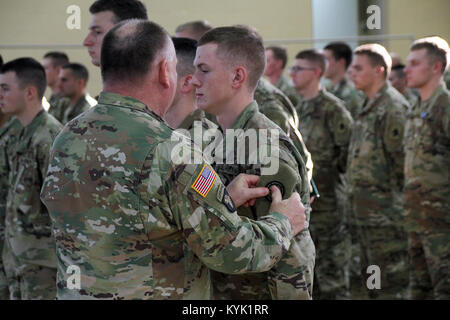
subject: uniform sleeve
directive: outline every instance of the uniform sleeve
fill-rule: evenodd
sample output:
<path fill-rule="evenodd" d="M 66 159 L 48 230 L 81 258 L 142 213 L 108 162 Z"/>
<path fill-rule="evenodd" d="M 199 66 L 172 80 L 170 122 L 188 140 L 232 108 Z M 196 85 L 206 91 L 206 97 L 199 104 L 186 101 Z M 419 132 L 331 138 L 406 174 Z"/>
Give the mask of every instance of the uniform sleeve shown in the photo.
<path fill-rule="evenodd" d="M 284 109 L 284 108 L 273 101 L 272 101 L 264 103 L 264 108 L 260 110 L 264 115 L 276 124 L 287 134 L 289 134 L 290 130 L 289 120 L 290 116 Z"/>
<path fill-rule="evenodd" d="M 337 146 L 338 169 L 342 172 L 346 172 L 346 167 L 348 151 L 349 144 L 351 133 L 351 129 L 353 121 L 350 114 L 343 105 L 339 105 L 334 108 L 331 115 L 329 123 L 328 122 L 329 128 L 333 135 L 336 148 Z"/>
<path fill-rule="evenodd" d="M 157 148 L 158 155 L 154 159 L 167 159 L 159 164 L 163 167 L 168 163 L 168 168 L 165 189 L 174 219 L 183 233 L 189 247 L 208 268 L 224 273 L 233 274 L 252 272 L 262 272 L 270 269 L 288 249 L 293 235 L 289 220 L 284 216 L 275 212 L 263 217 L 258 221 L 254 221 L 238 216 L 233 202 L 217 174 L 209 164 L 204 161 L 199 150 L 190 146 L 181 147 L 184 159 L 177 158 L 168 146 L 162 145 Z M 200 160 L 197 164 L 193 164 L 184 156 L 189 154 Z M 160 172 L 164 172 L 165 168 L 161 168 Z"/>
<path fill-rule="evenodd" d="M 387 114 L 384 131 L 383 140 L 386 153 L 393 174 L 396 180 L 397 187 L 401 190 L 403 189 L 404 177 L 404 152 L 403 148 L 404 146 L 403 142 L 406 119 L 405 113 L 402 106 L 397 108 L 391 107 L 389 112 Z"/>

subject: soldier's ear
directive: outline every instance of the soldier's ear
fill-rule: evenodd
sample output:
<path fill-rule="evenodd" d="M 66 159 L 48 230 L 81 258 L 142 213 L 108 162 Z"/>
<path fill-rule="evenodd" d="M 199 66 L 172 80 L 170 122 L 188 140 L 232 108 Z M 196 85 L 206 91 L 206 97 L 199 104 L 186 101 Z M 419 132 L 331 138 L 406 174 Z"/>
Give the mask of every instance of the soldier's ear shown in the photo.
<path fill-rule="evenodd" d="M 245 82 L 248 76 L 247 71 L 243 66 L 239 66 L 234 69 L 232 80 L 232 88 L 237 89 L 241 87 Z"/>
<path fill-rule="evenodd" d="M 159 81 L 162 86 L 167 89 L 168 88 L 170 87 L 170 83 L 169 74 L 168 64 L 167 60 L 163 59 L 158 65 L 158 69 Z"/>
<path fill-rule="evenodd" d="M 23 91 L 25 100 L 28 101 L 33 101 L 37 96 L 37 89 L 35 86 L 31 85 L 27 85 L 24 89 Z"/>
<path fill-rule="evenodd" d="M 184 76 L 182 81 L 180 91 L 183 93 L 188 93 L 194 90 L 195 89 L 193 85 L 192 80 L 193 75 L 191 74 L 186 75 L 188 76 Z"/>

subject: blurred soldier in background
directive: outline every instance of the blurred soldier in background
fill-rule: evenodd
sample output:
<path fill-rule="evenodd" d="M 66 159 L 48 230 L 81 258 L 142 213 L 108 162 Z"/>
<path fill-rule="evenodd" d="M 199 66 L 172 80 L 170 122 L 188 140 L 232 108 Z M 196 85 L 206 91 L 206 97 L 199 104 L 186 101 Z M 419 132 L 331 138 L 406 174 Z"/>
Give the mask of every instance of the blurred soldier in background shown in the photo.
<path fill-rule="evenodd" d="M 404 71 L 405 65 L 399 64 L 393 67 L 389 76 L 389 80 L 392 86 L 398 91 L 406 98 L 408 102 L 411 107 L 415 105 L 417 101 L 418 97 L 413 93 L 412 89 L 407 87 L 407 79 L 406 75 Z"/>
<path fill-rule="evenodd" d="M 202 37 L 202 35 L 213 28 L 208 21 L 204 20 L 199 20 L 195 21 L 192 21 L 184 23 L 178 26 L 175 31 L 175 37 L 189 38 L 194 40 L 197 41 Z"/>
<path fill-rule="evenodd" d="M 61 113 L 55 116 L 63 125 L 96 104 L 96 100 L 91 97 L 86 91 L 87 82 L 89 77 L 88 70 L 83 65 L 76 63 L 69 63 L 71 64 L 64 65 L 59 74 L 59 81 L 60 95 L 66 99 L 59 99 L 57 106 Z"/>

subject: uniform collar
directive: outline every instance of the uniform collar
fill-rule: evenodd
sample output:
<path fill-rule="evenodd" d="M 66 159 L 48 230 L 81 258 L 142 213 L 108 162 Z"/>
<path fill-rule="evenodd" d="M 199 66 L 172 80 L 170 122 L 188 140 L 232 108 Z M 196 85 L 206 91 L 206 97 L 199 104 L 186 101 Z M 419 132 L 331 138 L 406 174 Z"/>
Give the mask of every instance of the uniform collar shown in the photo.
<path fill-rule="evenodd" d="M 20 140 L 24 140 L 24 141 L 28 138 L 29 134 L 31 136 L 34 134 L 38 127 L 43 126 L 46 117 L 45 116 L 46 111 L 43 109 L 33 118 L 32 122 L 22 129 L 22 132 L 20 136 Z"/>
<path fill-rule="evenodd" d="M 188 130 L 193 127 L 193 123 L 196 121 L 201 121 L 204 119 L 205 115 L 202 109 L 196 109 L 185 118 L 178 128 L 180 129 L 184 129 Z"/>
<path fill-rule="evenodd" d="M 258 105 L 257 105 L 256 101 L 252 101 L 241 113 L 238 117 L 233 124 L 230 129 L 237 129 L 244 128 L 249 120 L 259 111 Z"/>
<path fill-rule="evenodd" d="M 423 105 L 434 104 L 434 101 L 443 93 L 447 91 L 448 91 L 445 84 L 443 82 L 439 84 L 430 98 L 424 101 L 423 102 L 420 96 L 418 97 L 419 105 Z"/>
<path fill-rule="evenodd" d="M 367 112 L 371 109 L 372 109 L 374 105 L 376 105 L 379 100 L 387 91 L 391 86 L 390 85 L 388 81 L 385 82 L 385 83 L 372 99 L 368 99 L 366 95 L 366 98 L 363 106 L 364 107 L 360 109 L 360 114 L 366 113 Z"/>
<path fill-rule="evenodd" d="M 120 94 L 108 92 L 101 92 L 98 99 L 98 104 L 116 106 L 141 111 L 149 114 L 158 120 L 164 122 L 162 118 L 154 112 L 143 103 L 136 99 L 132 97 L 126 96 Z"/>

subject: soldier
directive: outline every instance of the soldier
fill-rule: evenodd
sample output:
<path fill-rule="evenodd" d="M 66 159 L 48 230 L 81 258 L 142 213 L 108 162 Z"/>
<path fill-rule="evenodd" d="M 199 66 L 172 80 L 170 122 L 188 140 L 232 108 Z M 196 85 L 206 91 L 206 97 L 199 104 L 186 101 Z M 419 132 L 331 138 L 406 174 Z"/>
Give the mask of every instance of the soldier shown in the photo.
<path fill-rule="evenodd" d="M 317 250 L 317 266 L 315 270 L 316 277 L 314 297 L 318 299 L 344 299 L 348 298 L 349 281 L 348 276 L 348 266 L 350 247 L 350 239 L 347 231 L 345 214 L 337 210 L 336 188 L 339 182 L 339 173 L 344 173 L 346 169 L 347 152 L 352 121 L 350 113 L 346 110 L 343 102 L 320 87 L 320 80 L 325 70 L 325 56 L 315 50 L 305 50 L 297 54 L 294 64 L 290 69 L 290 74 L 301 99 L 296 108 L 301 120 L 299 129 L 305 140 L 306 146 L 310 152 L 315 166 L 313 177 L 321 193 L 321 197 L 312 203 L 311 231 Z"/>
<path fill-rule="evenodd" d="M 5 232 L 6 199 L 8 194 L 9 185 L 8 178 L 10 170 L 8 163 L 7 150 L 10 147 L 17 141 L 17 135 L 20 131 L 22 127 L 19 120 L 15 117 L 10 117 L 10 114 L 5 114 L 0 110 L 0 118 L 2 123 L 0 126 L 0 300 L 5 300 L 9 299 L 9 293 L 8 284 L 3 265 L 3 261 L 1 255 L 3 248 Z"/>
<path fill-rule="evenodd" d="M 134 18 L 137 19 L 148 19 L 145 5 L 140 0 L 97 0 L 90 6 L 89 10 L 92 15 L 92 20 L 89 27 L 90 31 L 83 42 L 83 46 L 87 47 L 92 62 L 95 66 L 100 67 L 101 48 L 103 39 L 105 35 L 113 26 L 121 21 Z"/>
<path fill-rule="evenodd" d="M 293 86 L 290 80 L 285 76 L 283 74 L 287 61 L 287 53 L 286 49 L 281 47 L 275 46 L 271 46 L 266 48 L 265 55 L 266 53 L 266 68 L 264 74 L 270 81 L 272 85 L 274 85 L 284 93 L 290 100 L 293 105 L 297 105 L 299 98 L 296 91 Z"/>
<path fill-rule="evenodd" d="M 6 206 L 5 231 L 5 241 L 3 251 L 4 266 L 8 282 L 11 299 L 54 299 L 56 290 L 55 284 L 56 272 L 55 239 L 52 237 L 50 220 L 46 209 L 39 199 L 40 190 L 47 170 L 49 151 L 52 143 L 61 128 L 61 124 L 44 110 L 41 102 L 46 87 L 45 72 L 42 66 L 32 58 L 21 58 L 6 63 L 2 68 L 0 74 L 0 85 L 1 89 L 0 104 L 3 112 L 16 116 L 23 127 L 21 131 L 17 142 L 7 152 L 10 170 L 9 177 L 9 187 Z"/>
<path fill-rule="evenodd" d="M 408 102 L 411 107 L 415 105 L 418 98 L 413 92 L 412 89 L 407 87 L 407 80 L 406 75 L 404 71 L 405 65 L 399 64 L 393 67 L 389 76 L 389 80 L 392 86 L 398 91 L 406 98 Z"/>
<path fill-rule="evenodd" d="M 327 61 L 326 71 L 325 69 L 324 77 L 330 80 L 331 86 L 327 89 L 334 95 L 345 102 L 345 106 L 352 116 L 352 119 L 356 117 L 359 108 L 362 104 L 364 100 L 363 93 L 355 89 L 346 76 L 348 68 L 352 61 L 352 50 L 345 42 L 333 42 L 326 45 L 323 52 Z"/>
<path fill-rule="evenodd" d="M 327 66 L 324 75 L 330 82 L 327 90 L 337 97 L 345 102 L 345 106 L 354 119 L 357 115 L 358 110 L 362 105 L 364 98 L 362 92 L 356 90 L 347 77 L 347 72 L 352 60 L 352 50 L 345 42 L 332 42 L 326 45 L 323 52 L 327 61 Z M 344 174 L 340 174 L 336 192 L 338 210 L 346 216 L 348 229 L 351 236 L 351 258 L 349 264 L 350 294 L 352 299 L 358 299 L 361 295 L 359 291 L 361 275 L 360 273 L 359 248 L 360 248 L 355 223 L 348 200 L 348 185 Z"/>
<path fill-rule="evenodd" d="M 192 83 L 192 77 L 195 70 L 193 63 L 195 57 L 197 44 L 195 40 L 188 38 L 172 38 L 177 56 L 177 87 L 173 101 L 170 107 L 164 116 L 164 120 L 173 128 L 187 130 L 189 137 L 200 147 L 204 150 L 210 142 L 209 139 L 203 139 L 203 135 L 195 136 L 196 131 L 201 133 L 207 130 L 219 130 L 216 124 L 206 118 L 203 110 L 197 108 L 195 93 L 195 89 Z"/>
<path fill-rule="evenodd" d="M 55 106 L 58 101 L 61 97 L 59 88 L 58 83 L 58 77 L 62 66 L 69 63 L 69 57 L 63 52 L 53 51 L 45 54 L 42 61 L 42 65 L 45 69 L 47 85 L 51 91 L 51 95 L 48 101 L 50 105 L 49 113 L 55 116 L 54 111 L 59 112 Z"/>
<path fill-rule="evenodd" d="M 96 100 L 91 97 L 86 91 L 86 87 L 89 75 L 87 70 L 83 65 L 76 63 L 69 63 L 71 64 L 64 65 L 61 70 L 59 76 L 59 87 L 61 96 L 65 98 L 60 100 L 57 105 L 60 112 L 59 114 L 55 116 L 63 125 L 80 114 L 88 110 L 88 109 L 96 104 Z"/>
<path fill-rule="evenodd" d="M 184 23 L 178 26 L 175 31 L 175 37 L 189 38 L 194 40 L 197 41 L 201 38 L 202 35 L 213 28 L 208 21 L 204 20 L 199 20 L 195 21 L 192 21 Z"/>
<path fill-rule="evenodd" d="M 298 194 L 283 202 L 277 187 L 272 188 L 274 200 L 269 214 L 258 222 L 240 218 L 234 208 L 254 198 L 268 195 L 268 188 L 254 188 L 258 180 L 255 176 L 242 176 L 234 181 L 226 188 L 196 147 L 167 126 L 162 119 L 174 96 L 177 76 L 175 50 L 169 36 L 160 26 L 145 20 L 128 20 L 117 24 L 104 38 L 101 62 L 103 89 L 98 104 L 67 124 L 53 145 L 49 172 L 45 179 L 41 196 L 49 210 L 54 228 L 58 258 L 57 299 L 210 299 L 210 277 L 209 268 L 230 273 L 257 272 L 269 269 L 287 249 L 293 236 L 304 227 L 305 215 Z M 71 265 L 80 269 L 81 281 L 77 283 L 68 282 L 68 269 Z M 196 164 L 190 161 L 191 154 L 200 159 Z"/>
<path fill-rule="evenodd" d="M 449 45 L 445 40 L 439 37 L 428 37 L 416 41 L 412 44 L 410 53 L 407 59 L 407 66 L 405 70 L 409 87 L 416 88 L 420 94 L 418 101 L 412 108 L 407 121 L 405 139 L 405 196 L 404 205 L 406 212 L 406 223 L 409 234 L 409 253 L 411 264 L 411 272 L 410 283 L 412 299 L 450 299 L 450 264 L 449 260 L 450 226 L 449 214 L 450 210 L 450 176 L 449 172 L 450 146 L 450 95 L 443 82 L 443 75 L 449 62 Z"/>
<path fill-rule="evenodd" d="M 265 67 L 265 57 L 263 43 L 247 28 L 233 26 L 213 29 L 203 35 L 199 42 L 194 63 L 196 70 L 192 79 L 196 91 L 197 103 L 199 108 L 215 115 L 225 135 L 221 144 L 216 148 L 215 167 L 219 176 L 227 183 L 242 173 L 261 175 L 259 185 L 268 187 L 275 185 L 281 189 L 284 197 L 290 196 L 292 192 L 298 191 L 302 197 L 303 204 L 307 207 L 307 222 L 309 218 L 309 182 L 304 161 L 290 140 L 280 128 L 258 111 L 258 106 L 254 100 L 253 93 Z M 289 252 L 268 272 L 258 274 L 233 276 L 224 274 L 219 270 L 212 272 L 213 293 L 214 299 L 311 299 L 315 249 L 307 228 L 292 240 Z M 254 207 L 239 208 L 238 215 L 249 218 L 260 219 L 269 213 L 270 200 L 261 198 L 257 200 Z M 267 161 L 253 156 L 267 153 Z M 250 137 L 250 143 L 246 144 L 246 137 Z M 261 132 L 266 132 L 266 136 L 261 138 Z M 237 147 L 229 148 L 230 144 Z M 223 158 L 216 155 L 224 154 Z M 269 156 L 267 149 L 271 150 Z"/>
<path fill-rule="evenodd" d="M 406 112 L 408 108 L 408 102 L 398 91 L 392 88 L 387 80 L 391 66 L 391 59 L 385 48 L 377 44 L 368 44 L 357 47 L 352 64 L 351 76 L 356 88 L 363 91 L 367 97 L 354 124 L 349 150 L 347 169 L 347 175 L 351 198 L 352 207 L 358 227 L 361 247 L 361 263 L 362 285 L 369 298 L 390 299 L 404 299 L 404 290 L 408 284 L 406 236 L 402 224 L 402 196 L 404 177 L 403 171 L 404 163 L 403 138 Z M 379 267 L 378 277 L 381 272 L 381 289 L 374 289 L 367 285 L 367 279 L 372 272 L 368 267 L 373 265 Z"/>

